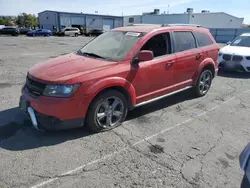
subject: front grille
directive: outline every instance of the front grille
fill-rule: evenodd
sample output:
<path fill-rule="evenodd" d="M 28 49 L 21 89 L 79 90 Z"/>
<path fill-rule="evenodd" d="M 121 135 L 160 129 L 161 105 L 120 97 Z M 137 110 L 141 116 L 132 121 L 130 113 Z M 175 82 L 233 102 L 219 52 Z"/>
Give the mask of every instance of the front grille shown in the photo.
<path fill-rule="evenodd" d="M 244 57 L 240 56 L 235 55 L 234 57 L 233 55 L 233 61 L 242 61 L 244 59 L 242 58 Z"/>
<path fill-rule="evenodd" d="M 230 61 L 232 57 L 231 55 L 225 54 L 224 53 L 223 58 L 225 61 Z"/>
<path fill-rule="evenodd" d="M 28 77 L 27 76 L 26 83 L 26 87 L 31 94 L 38 96 L 42 95 L 46 86 L 46 84 L 41 83 L 31 79 Z"/>

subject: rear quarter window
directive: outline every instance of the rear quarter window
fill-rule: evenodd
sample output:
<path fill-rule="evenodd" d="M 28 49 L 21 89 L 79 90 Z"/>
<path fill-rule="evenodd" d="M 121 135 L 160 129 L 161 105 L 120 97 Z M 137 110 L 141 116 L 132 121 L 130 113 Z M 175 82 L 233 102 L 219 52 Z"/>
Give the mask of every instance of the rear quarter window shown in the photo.
<path fill-rule="evenodd" d="M 201 32 L 195 32 L 195 36 L 196 36 L 199 47 L 201 47 L 208 46 L 213 44 L 213 42 L 209 36 L 205 33 Z"/>
<path fill-rule="evenodd" d="M 185 31 L 175 31 L 174 33 L 173 31 L 174 39 L 174 46 L 175 52 L 180 52 L 196 48 L 196 42 L 193 34 L 191 33 L 193 32 Z"/>

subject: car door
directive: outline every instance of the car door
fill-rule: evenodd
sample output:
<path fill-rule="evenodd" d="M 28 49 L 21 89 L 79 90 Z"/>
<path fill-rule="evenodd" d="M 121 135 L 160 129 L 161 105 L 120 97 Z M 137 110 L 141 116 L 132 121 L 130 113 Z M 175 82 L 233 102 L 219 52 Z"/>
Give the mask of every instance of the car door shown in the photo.
<path fill-rule="evenodd" d="M 68 27 L 67 30 L 66 28 L 64 32 L 65 36 L 69 36 L 70 32 L 70 29 Z"/>
<path fill-rule="evenodd" d="M 184 30 L 186 31 L 173 31 L 174 51 L 176 56 L 176 60 L 174 66 L 174 79 L 176 86 L 180 89 L 187 86 L 190 86 L 193 81 L 194 76 L 197 70 L 199 65 L 203 60 L 204 59 L 203 52 L 201 49 L 197 48 L 197 43 L 192 31 L 187 30 L 189 31 Z"/>
<path fill-rule="evenodd" d="M 154 55 L 154 59 L 150 61 L 139 62 L 138 68 L 134 67 L 133 69 L 138 73 L 135 78 L 133 82 L 137 95 L 137 103 L 149 100 L 163 95 L 167 93 L 171 92 L 171 88 L 173 81 L 173 71 L 172 67 L 174 63 L 175 59 L 175 54 L 172 54 L 171 51 L 170 34 L 166 32 L 164 33 L 159 33 L 152 36 L 147 39 L 143 44 L 140 51 L 144 50 L 148 50 L 152 51 Z M 145 86 L 144 90 L 139 90 L 142 88 L 141 85 Z M 139 77 L 141 76 L 145 76 L 147 78 Z"/>
<path fill-rule="evenodd" d="M 42 34 L 42 30 L 40 29 L 36 31 L 35 34 L 37 36 L 41 36 Z"/>

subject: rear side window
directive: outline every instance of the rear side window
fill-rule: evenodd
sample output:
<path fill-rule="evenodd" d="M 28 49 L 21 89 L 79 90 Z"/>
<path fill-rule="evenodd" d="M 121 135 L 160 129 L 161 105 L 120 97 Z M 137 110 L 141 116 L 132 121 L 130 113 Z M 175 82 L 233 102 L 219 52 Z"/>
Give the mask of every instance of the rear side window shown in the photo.
<path fill-rule="evenodd" d="M 192 33 L 187 31 L 187 32 L 185 31 L 183 32 L 175 32 L 173 33 L 174 37 L 174 46 L 175 52 L 181 52 L 187 50 L 193 49 L 196 48 L 196 42 L 194 37 Z"/>
<path fill-rule="evenodd" d="M 199 47 L 209 46 L 209 45 L 213 44 L 213 42 L 207 34 L 200 32 L 195 32 L 195 36 L 196 36 Z"/>

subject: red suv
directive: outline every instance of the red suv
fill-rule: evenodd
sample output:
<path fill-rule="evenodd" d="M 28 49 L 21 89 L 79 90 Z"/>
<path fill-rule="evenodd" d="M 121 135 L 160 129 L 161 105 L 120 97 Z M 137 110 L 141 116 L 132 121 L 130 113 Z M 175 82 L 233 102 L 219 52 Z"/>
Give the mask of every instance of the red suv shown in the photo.
<path fill-rule="evenodd" d="M 28 113 L 33 125 L 38 129 L 51 130 L 64 129 L 83 126 L 84 124 L 94 132 L 106 131 L 118 126 L 125 120 L 128 111 L 134 108 L 157 100 L 188 89 L 193 88 L 197 96 L 204 96 L 210 88 L 213 79 L 217 73 L 218 69 L 218 64 L 217 60 L 218 56 L 219 48 L 208 29 L 202 28 L 198 26 L 182 25 L 132 25 L 111 30 L 99 36 L 87 44 L 75 53 L 64 55 L 36 65 L 28 72 L 26 83 L 22 89 L 22 95 L 20 99 L 20 107 Z"/>

